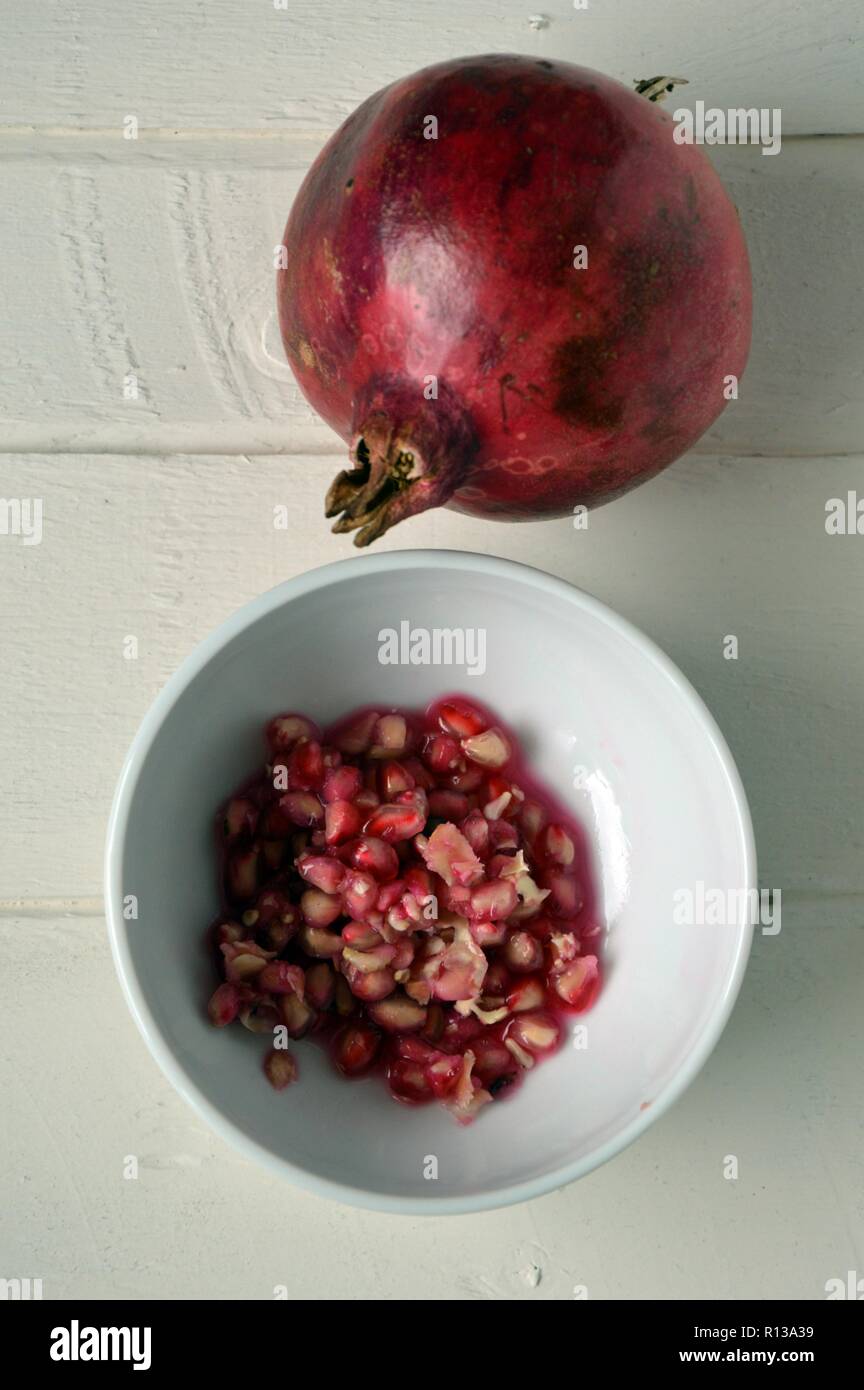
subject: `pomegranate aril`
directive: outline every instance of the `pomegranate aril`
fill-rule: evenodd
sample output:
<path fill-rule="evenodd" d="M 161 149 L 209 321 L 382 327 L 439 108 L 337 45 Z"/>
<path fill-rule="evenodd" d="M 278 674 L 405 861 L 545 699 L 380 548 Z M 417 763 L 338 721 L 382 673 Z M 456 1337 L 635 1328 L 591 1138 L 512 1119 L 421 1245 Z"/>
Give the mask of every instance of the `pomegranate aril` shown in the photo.
<path fill-rule="evenodd" d="M 275 1006 L 265 1001 L 253 1001 L 241 1006 L 238 1017 L 242 1025 L 249 1031 L 255 1034 L 272 1034 L 274 1027 L 279 1026 L 281 1019 L 279 1012 Z"/>
<path fill-rule="evenodd" d="M 469 910 L 469 915 L 472 921 L 496 921 L 506 919 L 517 906 L 519 901 L 515 885 L 511 879 L 499 878 L 481 884 L 472 889 Z"/>
<path fill-rule="evenodd" d="M 390 966 L 396 953 L 396 947 L 382 942 L 379 936 L 377 945 L 368 950 L 361 950 L 350 945 L 344 947 L 342 955 L 343 968 L 350 967 L 362 974 L 383 972 L 385 968 Z"/>
<path fill-rule="evenodd" d="M 380 717 L 373 728 L 372 737 L 372 745 L 369 751 L 369 756 L 374 759 L 398 756 L 407 749 L 409 741 L 409 729 L 405 717 L 399 714 L 392 713 Z"/>
<path fill-rule="evenodd" d="M 258 881 L 259 850 L 256 845 L 248 849 L 233 851 L 228 858 L 226 872 L 226 885 L 228 896 L 233 902 L 242 902 L 251 899 L 256 892 Z"/>
<path fill-rule="evenodd" d="M 393 1096 L 402 1103 L 417 1104 L 432 1099 L 433 1094 L 425 1069 L 416 1063 L 402 1058 L 397 1058 L 389 1064 L 387 1072 L 388 1083 Z"/>
<path fill-rule="evenodd" d="M 337 894 L 346 875 L 344 866 L 339 860 L 323 855 L 306 854 L 297 859 L 296 866 L 301 877 L 307 882 L 327 894 Z"/>
<path fill-rule="evenodd" d="M 289 757 L 289 782 L 292 790 L 312 791 L 322 787 L 325 775 L 322 746 L 316 740 L 303 740 L 295 745 Z"/>
<path fill-rule="evenodd" d="M 473 706 L 468 702 L 463 700 L 444 701 L 438 708 L 438 720 L 443 731 L 459 739 L 469 738 L 481 734 L 488 726 L 488 720 Z"/>
<path fill-rule="evenodd" d="M 549 1012 L 521 1012 L 508 1027 L 507 1039 L 514 1041 L 533 1056 L 537 1056 L 555 1049 L 560 1041 L 561 1030 L 557 1021 Z"/>
<path fill-rule="evenodd" d="M 576 1012 L 582 1012 L 591 1006 L 599 990 L 600 976 L 598 961 L 595 956 L 583 956 L 549 975 L 549 984 L 559 997 Z"/>
<path fill-rule="evenodd" d="M 322 961 L 308 968 L 305 977 L 305 1000 L 316 1010 L 323 1011 L 329 1008 L 333 1001 L 335 992 L 335 975 L 330 965 Z"/>
<path fill-rule="evenodd" d="M 295 1040 L 303 1037 L 310 1029 L 315 1020 L 315 1012 L 307 1000 L 296 994 L 279 995 L 278 1006 L 282 1021 L 290 1037 Z"/>
<path fill-rule="evenodd" d="M 490 844 L 496 853 L 519 848 L 519 836 L 516 828 L 512 823 L 500 818 L 493 817 L 488 820 Z"/>
<path fill-rule="evenodd" d="M 303 950 L 306 954 L 316 959 L 331 959 L 342 954 L 343 942 L 340 934 L 321 927 L 308 925 L 301 928 L 298 939 Z"/>
<path fill-rule="evenodd" d="M 324 809 L 325 840 L 328 846 L 334 846 L 352 839 L 362 830 L 364 816 L 359 808 L 352 802 L 345 800 L 338 800 L 327 804 Z"/>
<path fill-rule="evenodd" d="M 208 1013 L 211 1023 L 217 1027 L 223 1027 L 230 1023 L 238 1016 L 241 1000 L 240 992 L 233 983 L 223 983 L 217 987 L 210 999 L 208 1006 Z"/>
<path fill-rule="evenodd" d="M 478 857 L 484 859 L 489 851 L 490 843 L 490 829 L 489 822 L 479 810 L 473 810 L 462 822 L 460 828 L 462 833 Z"/>
<path fill-rule="evenodd" d="M 353 766 L 342 765 L 327 771 L 324 781 L 322 795 L 325 803 L 345 801 L 352 801 L 362 787 L 362 777 L 359 769 Z"/>
<path fill-rule="evenodd" d="M 541 855 L 548 861 L 567 868 L 573 863 L 575 855 L 575 847 L 573 841 L 561 825 L 555 824 L 549 824 L 543 829 L 538 838 L 538 849 Z"/>
<path fill-rule="evenodd" d="M 436 785 L 435 775 L 415 756 L 401 759 L 401 764 L 414 780 L 415 786 L 419 787 L 428 792 L 434 789 Z"/>
<path fill-rule="evenodd" d="M 561 871 L 546 872 L 541 881 L 543 887 L 549 889 L 549 897 L 546 903 L 546 909 L 557 915 L 572 917 L 580 911 L 584 900 L 580 885 L 574 877 Z"/>
<path fill-rule="evenodd" d="M 522 832 L 529 844 L 533 841 L 545 825 L 547 821 L 547 815 L 545 809 L 536 802 L 527 800 L 522 804 L 518 815 L 518 819 Z"/>
<path fill-rule="evenodd" d="M 342 928 L 341 936 L 344 944 L 358 950 L 371 949 L 380 944 L 382 939 L 379 933 L 367 924 L 363 922 L 351 921 Z"/>
<path fill-rule="evenodd" d="M 459 764 L 461 757 L 460 745 L 454 737 L 445 733 L 437 733 L 430 736 L 426 741 L 422 753 L 422 757 L 428 768 L 435 773 L 443 774 L 453 769 Z"/>
<path fill-rule="evenodd" d="M 383 802 L 392 801 L 402 792 L 413 790 L 415 783 L 414 779 L 406 770 L 403 764 L 396 761 L 391 760 L 384 763 L 379 772 L 378 779 L 378 790 Z"/>
<path fill-rule="evenodd" d="M 481 786 L 484 779 L 482 770 L 478 767 L 466 767 L 462 770 L 457 770 L 447 775 L 446 783 L 449 788 L 467 794 L 474 792 Z"/>
<path fill-rule="evenodd" d="M 429 796 L 429 812 L 433 817 L 452 822 L 461 822 L 468 816 L 469 810 L 468 797 L 463 793 L 447 789 L 440 789 L 431 792 Z"/>
<path fill-rule="evenodd" d="M 508 968 L 513 972 L 519 974 L 529 974 L 539 969 L 543 963 L 543 950 L 541 942 L 529 932 L 518 930 L 510 933 L 504 945 L 503 956 Z"/>
<path fill-rule="evenodd" d="M 333 743 L 344 755 L 358 756 L 367 752 L 371 744 L 372 732 L 379 718 L 378 712 L 373 711 L 365 711 L 342 722 L 328 734 L 328 742 Z"/>
<path fill-rule="evenodd" d="M 308 888 L 302 895 L 300 899 L 300 910 L 304 920 L 309 926 L 325 928 L 331 925 L 343 914 L 342 902 L 339 896 L 326 893 L 316 888 Z"/>
<path fill-rule="evenodd" d="M 237 922 L 229 920 L 225 920 L 218 923 L 215 929 L 215 937 L 218 945 L 235 943 L 243 939 L 246 929 Z"/>
<path fill-rule="evenodd" d="M 418 1031 L 424 1028 L 427 1018 L 427 1009 L 419 1005 L 403 994 L 395 993 L 386 999 L 368 1004 L 367 1011 L 373 1022 L 386 1031 L 404 1033 Z"/>
<path fill-rule="evenodd" d="M 373 876 L 380 883 L 385 883 L 397 877 L 399 870 L 399 859 L 393 848 L 383 838 L 365 833 L 351 845 L 350 861 L 355 868 Z"/>
<path fill-rule="evenodd" d="M 297 1078 L 297 1065 L 295 1059 L 286 1049 L 273 1049 L 267 1055 L 263 1064 L 265 1073 L 271 1085 L 278 1091 L 283 1090 Z"/>
<path fill-rule="evenodd" d="M 363 921 L 368 917 L 369 913 L 376 909 L 378 889 L 378 884 L 371 874 L 355 870 L 349 870 L 346 874 L 342 885 L 341 898 L 345 914 L 354 919 Z"/>
<path fill-rule="evenodd" d="M 220 950 L 223 957 L 225 976 L 230 983 L 243 983 L 256 977 L 272 957 L 272 953 L 267 952 L 253 941 L 247 939 L 236 943 L 221 944 Z"/>
<path fill-rule="evenodd" d="M 259 928 L 280 919 L 289 925 L 296 921 L 297 914 L 291 899 L 286 891 L 280 888 L 269 887 L 260 891 L 255 900 L 253 908 L 244 912 L 242 920 L 246 926 Z"/>
<path fill-rule="evenodd" d="M 505 766 L 512 756 L 512 749 L 510 743 L 499 728 L 490 728 L 481 733 L 462 739 L 461 746 L 463 753 L 473 762 L 483 767 L 498 768 Z"/>
<path fill-rule="evenodd" d="M 280 960 L 267 963 L 258 976 L 258 985 L 260 989 L 269 994 L 283 994 L 294 993 L 302 998 L 304 994 L 304 972 L 300 967 Z"/>
<path fill-rule="evenodd" d="M 358 1006 L 346 979 L 341 975 L 337 975 L 335 979 L 335 993 L 334 1000 L 336 1011 L 341 1017 L 347 1017 L 356 1012 Z"/>
<path fill-rule="evenodd" d="M 429 1084 L 436 1098 L 441 1099 L 451 1094 L 462 1073 L 463 1063 L 461 1055 L 439 1055 L 437 1059 L 427 1064 L 426 1075 Z"/>
<path fill-rule="evenodd" d="M 353 1076 L 362 1074 L 372 1065 L 379 1049 L 382 1035 L 372 1028 L 359 1023 L 346 1025 L 333 1037 L 332 1054 L 336 1066 L 344 1075 Z"/>
<path fill-rule="evenodd" d="M 518 1066 L 512 1054 L 501 1041 L 495 1038 L 487 1038 L 481 1036 L 472 1042 L 472 1050 L 475 1055 L 474 1073 L 483 1084 L 487 1086 L 506 1077 L 513 1077 L 517 1074 Z"/>
<path fill-rule="evenodd" d="M 323 824 L 324 816 L 324 809 L 317 797 L 308 792 L 289 792 L 282 796 L 278 804 L 279 810 L 292 826 L 305 828 L 317 826 Z"/>
<path fill-rule="evenodd" d="M 346 969 L 345 977 L 354 996 L 368 1003 L 384 999 L 390 995 L 396 987 L 395 975 L 391 969 L 383 969 L 367 972 L 350 965 Z"/>
<path fill-rule="evenodd" d="M 384 885 L 379 889 L 376 900 L 376 910 L 385 914 L 398 903 L 406 892 L 406 885 L 404 880 L 396 879 Z"/>
<path fill-rule="evenodd" d="M 505 922 L 483 921 L 470 921 L 469 926 L 472 937 L 484 951 L 503 944 L 506 939 L 508 930 Z"/>
<path fill-rule="evenodd" d="M 386 804 L 379 807 L 365 824 L 364 830 L 366 834 L 380 838 L 388 842 L 410 840 L 424 828 L 427 817 L 412 805 Z"/>
<path fill-rule="evenodd" d="M 265 870 L 265 874 L 278 871 L 284 862 L 286 847 L 284 840 L 265 839 L 260 842 L 261 856 L 261 862 Z"/>
<path fill-rule="evenodd" d="M 436 1003 L 430 1003 L 426 1010 L 426 1021 L 422 1033 L 423 1038 L 434 1044 L 440 1038 L 444 1028 L 445 1018 L 443 1007 Z"/>
<path fill-rule="evenodd" d="M 223 814 L 223 837 L 228 842 L 232 842 L 242 836 L 251 836 L 255 831 L 257 825 L 259 813 L 257 806 L 248 798 L 239 797 L 230 799 Z"/>
<path fill-rule="evenodd" d="M 541 1008 L 545 1001 L 546 995 L 543 983 L 539 978 L 533 976 L 518 981 L 506 997 L 507 1005 L 511 1012 L 518 1013 Z"/>
<path fill-rule="evenodd" d="M 273 752 L 289 751 L 300 739 L 316 740 L 320 737 L 319 730 L 306 716 L 288 713 L 276 717 L 267 725 L 266 736 L 269 749 Z"/>

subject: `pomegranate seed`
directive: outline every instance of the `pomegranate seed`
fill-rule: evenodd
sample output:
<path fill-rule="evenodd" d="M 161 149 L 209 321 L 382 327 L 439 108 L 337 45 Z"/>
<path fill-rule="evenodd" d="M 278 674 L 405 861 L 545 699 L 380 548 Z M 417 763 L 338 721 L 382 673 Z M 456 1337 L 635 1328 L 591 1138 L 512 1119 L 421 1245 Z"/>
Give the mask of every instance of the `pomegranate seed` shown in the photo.
<path fill-rule="evenodd" d="M 255 831 L 258 819 L 258 809 L 252 801 L 247 798 L 239 797 L 230 799 L 223 814 L 223 835 L 226 841 L 230 843 L 242 836 L 251 836 Z"/>
<path fill-rule="evenodd" d="M 545 874 L 542 880 L 543 886 L 549 890 L 549 899 L 546 906 L 553 914 L 571 917 L 576 915 L 582 907 L 584 900 L 580 885 L 576 879 L 560 871 L 552 871 Z"/>
<path fill-rule="evenodd" d="M 288 750 L 301 739 L 314 740 L 320 737 L 317 727 L 305 716 L 289 713 L 275 717 L 267 726 L 266 735 L 268 747 L 273 752 Z"/>
<path fill-rule="evenodd" d="M 415 785 L 427 791 L 433 790 L 436 785 L 435 778 L 428 768 L 415 757 L 402 758 L 402 765 L 414 780 Z"/>
<path fill-rule="evenodd" d="M 335 979 L 335 1005 L 337 1013 L 343 1017 L 349 1016 L 355 1012 L 357 1005 L 347 981 L 343 976 L 337 975 Z"/>
<path fill-rule="evenodd" d="M 460 828 L 462 833 L 478 857 L 482 859 L 486 857 L 489 849 L 490 839 L 490 831 L 489 822 L 479 810 L 473 810 L 463 821 Z"/>
<path fill-rule="evenodd" d="M 507 994 L 512 983 L 509 972 L 500 958 L 492 961 L 489 966 L 484 984 L 484 993 L 488 996 L 496 996 L 503 999 Z"/>
<path fill-rule="evenodd" d="M 367 972 L 349 966 L 345 977 L 353 994 L 368 1003 L 384 999 L 393 992 L 396 987 L 395 975 L 391 969 L 384 969 Z"/>
<path fill-rule="evenodd" d="M 527 974 L 535 971 L 543 965 L 543 949 L 541 943 L 530 932 L 518 930 L 510 933 L 504 947 L 504 959 L 509 969 L 518 974 Z"/>
<path fill-rule="evenodd" d="M 327 804 L 324 810 L 325 838 L 327 846 L 338 845 L 357 836 L 363 826 L 363 815 L 356 805 L 342 800 Z"/>
<path fill-rule="evenodd" d="M 550 984 L 560 998 L 576 1012 L 581 1012 L 589 1008 L 595 999 L 600 987 L 600 975 L 598 961 L 595 956 L 583 956 L 549 977 Z"/>
<path fill-rule="evenodd" d="M 425 1026 L 427 1018 L 427 1009 L 419 1005 L 403 994 L 395 993 L 386 999 L 369 1004 L 367 1011 L 373 1022 L 386 1031 L 403 1033 L 418 1031 Z"/>
<path fill-rule="evenodd" d="M 245 932 L 243 927 L 237 922 L 228 920 L 220 922 L 215 929 L 215 933 L 217 944 L 233 944 L 243 939 Z"/>
<path fill-rule="evenodd" d="M 457 1052 L 461 1053 L 471 1042 L 483 1033 L 483 1024 L 472 1015 L 462 1016 L 451 1012 L 446 1017 L 445 1025 L 439 1043 L 440 1048 L 449 1053 Z"/>
<path fill-rule="evenodd" d="M 413 790 L 415 783 L 414 779 L 402 764 L 396 761 L 391 760 L 384 763 L 379 772 L 378 781 L 378 789 L 383 801 L 392 801 L 402 792 Z"/>
<path fill-rule="evenodd" d="M 500 768 L 507 764 L 512 755 L 512 746 L 499 728 L 490 728 L 481 733 L 462 739 L 461 744 L 462 751 L 472 761 L 484 767 Z"/>
<path fill-rule="evenodd" d="M 380 944 L 382 939 L 379 933 L 367 924 L 363 922 L 352 921 L 344 926 L 341 933 L 343 942 L 357 950 L 371 949 Z"/>
<path fill-rule="evenodd" d="M 519 821 L 523 834 L 529 843 L 534 840 L 546 823 L 547 817 L 544 808 L 535 802 L 526 800 L 522 805 L 519 814 Z"/>
<path fill-rule="evenodd" d="M 469 810 L 468 797 L 462 793 L 446 789 L 432 791 L 429 797 L 429 810 L 432 816 L 449 821 L 462 821 L 468 816 Z"/>
<path fill-rule="evenodd" d="M 260 842 L 261 854 L 265 869 L 269 872 L 275 872 L 282 867 L 286 847 L 283 840 L 270 840 L 266 839 Z"/>
<path fill-rule="evenodd" d="M 427 1066 L 426 1074 L 430 1086 L 436 1098 L 442 1099 L 452 1092 L 462 1072 L 463 1064 L 462 1057 L 458 1055 L 449 1056 L 445 1055 L 439 1057 Z"/>
<path fill-rule="evenodd" d="M 351 766 L 339 766 L 328 771 L 325 776 L 322 795 L 325 803 L 352 801 L 362 787 L 362 777 L 358 768 Z"/>
<path fill-rule="evenodd" d="M 422 1031 L 423 1037 L 433 1044 L 440 1038 L 444 1028 L 445 1019 L 443 1007 L 436 1003 L 431 1003 L 427 1008 L 426 1024 Z"/>
<path fill-rule="evenodd" d="M 302 895 L 300 899 L 300 909 L 305 922 L 311 926 L 325 928 L 329 926 L 343 915 L 342 902 L 338 896 L 326 893 L 316 888 L 308 888 Z"/>
<path fill-rule="evenodd" d="M 365 820 L 368 816 L 368 814 L 381 804 L 379 797 L 374 789 L 364 788 L 355 797 L 353 803 Z"/>
<path fill-rule="evenodd" d="M 242 996 L 234 983 L 222 983 L 213 993 L 208 1004 L 208 1013 L 211 1023 L 217 1027 L 223 1027 L 230 1023 L 238 1016 Z"/>
<path fill-rule="evenodd" d="M 518 981 L 507 995 L 506 1000 L 509 1009 L 514 1013 L 519 1013 L 540 1008 L 545 1000 L 545 991 L 542 981 L 535 976 Z"/>
<path fill-rule="evenodd" d="M 399 861 L 395 851 L 383 838 L 364 833 L 351 847 L 350 861 L 355 868 L 373 876 L 380 883 L 385 883 L 397 877 L 399 869 Z"/>
<path fill-rule="evenodd" d="M 279 1012 L 273 1005 L 262 1001 L 253 1001 L 242 1006 L 239 1013 L 239 1020 L 246 1029 L 255 1034 L 272 1033 L 274 1028 L 280 1024 L 281 1020 Z"/>
<path fill-rule="evenodd" d="M 296 921 L 296 911 L 292 902 L 286 891 L 278 888 L 265 888 L 257 895 L 253 909 L 243 913 L 244 924 L 260 928 L 276 920 L 282 921 L 289 926 Z"/>
<path fill-rule="evenodd" d="M 491 1086 L 496 1091 L 503 1088 L 494 1085 L 505 1077 L 514 1078 L 519 1068 L 511 1053 L 502 1042 L 494 1038 L 478 1037 L 472 1044 L 472 1049 L 475 1055 L 475 1073 L 484 1086 Z"/>
<path fill-rule="evenodd" d="M 469 915 L 472 921 L 497 921 L 507 918 L 517 906 L 519 901 L 516 887 L 511 879 L 500 878 L 483 883 L 472 889 L 469 910 Z"/>
<path fill-rule="evenodd" d="M 316 959 L 331 959 L 341 954 L 343 947 L 343 942 L 341 937 L 338 933 L 330 931 L 322 927 L 307 925 L 302 928 L 298 938 L 301 945 L 306 954 Z"/>
<path fill-rule="evenodd" d="M 394 943 L 395 954 L 392 960 L 392 967 L 395 973 L 405 971 L 412 965 L 415 953 L 415 946 L 410 937 L 404 937 Z"/>
<path fill-rule="evenodd" d="M 533 1056 L 537 1056 L 555 1049 L 560 1041 L 560 1027 L 555 1018 L 549 1013 L 537 1011 L 521 1013 L 510 1025 L 507 1036 Z"/>
<path fill-rule="evenodd" d="M 421 1103 L 432 1098 L 432 1091 L 424 1069 L 416 1063 L 400 1058 L 391 1062 L 388 1067 L 387 1078 L 391 1092 L 396 1099 L 404 1103 L 413 1104 Z"/>
<path fill-rule="evenodd" d="M 449 774 L 446 780 L 450 788 L 468 794 L 476 791 L 481 785 L 483 781 L 483 771 L 478 767 L 467 767 Z"/>
<path fill-rule="evenodd" d="M 379 718 L 378 712 L 367 711 L 342 725 L 328 738 L 344 755 L 357 756 L 366 753 L 370 746 L 373 732 Z"/>
<path fill-rule="evenodd" d="M 282 1021 L 290 1037 L 296 1040 L 304 1036 L 310 1029 L 315 1019 L 315 1012 L 308 1002 L 296 994 L 286 994 L 279 997 L 278 1004 Z"/>
<path fill-rule="evenodd" d="M 437 733 L 430 736 L 426 741 L 422 754 L 423 759 L 429 769 L 437 774 L 444 774 L 457 766 L 460 760 L 461 754 L 459 743 L 450 734 Z"/>
<path fill-rule="evenodd" d="M 575 850 L 573 841 L 563 828 L 557 824 L 550 824 L 541 832 L 538 842 L 540 853 L 549 861 L 564 867 L 570 866 L 574 862 Z"/>
<path fill-rule="evenodd" d="M 534 1057 L 532 1053 L 528 1051 L 519 1044 L 515 1038 L 508 1037 L 505 1041 L 505 1045 L 523 1069 L 531 1069 L 534 1065 Z"/>
<path fill-rule="evenodd" d="M 356 920 L 366 920 L 370 912 L 376 909 L 378 889 L 378 884 L 371 874 L 355 870 L 349 870 L 346 874 L 342 885 L 341 898 L 345 914 Z"/>
<path fill-rule="evenodd" d="M 289 785 L 292 791 L 296 790 L 309 792 L 320 788 L 323 784 L 325 773 L 322 746 L 315 740 L 303 739 L 295 745 L 289 756 L 288 765 Z"/>
<path fill-rule="evenodd" d="M 325 855 L 304 854 L 296 862 L 297 870 L 304 880 L 327 894 L 337 894 L 345 878 L 345 868 L 340 862 Z"/>
<path fill-rule="evenodd" d="M 251 940 L 244 940 L 236 943 L 223 944 L 220 948 L 224 961 L 225 977 L 232 984 L 242 983 L 259 975 L 267 962 L 272 959 L 272 953 L 266 951 Z"/>
<path fill-rule="evenodd" d="M 406 884 L 404 880 L 396 879 L 381 887 L 378 893 L 376 901 L 376 910 L 386 914 L 389 909 L 398 904 L 406 891 Z"/>
<path fill-rule="evenodd" d="M 515 827 L 506 820 L 492 817 L 489 821 L 489 829 L 490 843 L 496 852 L 519 848 L 519 838 Z"/>
<path fill-rule="evenodd" d="M 296 1061 L 290 1053 L 283 1049 L 273 1049 L 267 1055 L 264 1061 L 264 1071 L 271 1085 L 278 1091 L 283 1090 L 297 1078 L 297 1068 Z"/>
<path fill-rule="evenodd" d="M 426 816 L 412 806 L 393 804 L 385 805 L 378 808 L 366 823 L 364 829 L 366 834 L 391 842 L 411 839 L 422 830 L 426 822 Z"/>
<path fill-rule="evenodd" d="M 383 972 L 385 968 L 390 965 L 396 954 L 396 947 L 386 943 L 382 943 L 369 950 L 361 950 L 347 944 L 343 950 L 342 957 L 343 966 L 349 966 L 363 974 Z"/>
<path fill-rule="evenodd" d="M 248 849 L 234 851 L 228 858 L 226 876 L 228 897 L 235 902 L 241 902 L 252 898 L 257 890 L 259 850 L 256 845 Z"/>
<path fill-rule="evenodd" d="M 304 973 L 300 967 L 281 960 L 266 963 L 258 978 L 259 987 L 264 991 L 271 994 L 282 994 L 295 993 L 303 999 L 305 986 Z"/>
<path fill-rule="evenodd" d="M 395 713 L 381 716 L 374 726 L 372 737 L 372 746 L 369 752 L 370 758 L 391 758 L 404 752 L 408 746 L 409 734 L 407 722 L 404 716 Z"/>
<path fill-rule="evenodd" d="M 381 1034 L 372 1028 L 362 1024 L 348 1024 L 335 1035 L 333 1042 L 333 1058 L 336 1066 L 344 1075 L 353 1076 L 361 1074 L 369 1068 L 375 1059 L 381 1043 Z"/>
<path fill-rule="evenodd" d="M 472 937 L 477 944 L 484 950 L 503 944 L 507 938 L 508 930 L 505 922 L 483 921 L 473 921 L 468 924 Z"/>
<path fill-rule="evenodd" d="M 488 727 L 488 720 L 473 706 L 463 699 L 443 702 L 438 709 L 438 719 L 442 729 L 460 740 L 478 735 Z"/>
<path fill-rule="evenodd" d="M 312 966 L 307 970 L 305 978 L 305 998 L 314 1009 L 321 1011 L 328 1009 L 333 1002 L 335 991 L 335 975 L 330 965 L 323 961 Z"/>
<path fill-rule="evenodd" d="M 324 809 L 317 797 L 308 792 L 289 792 L 280 798 L 278 805 L 280 811 L 293 826 L 307 827 L 318 826 L 324 823 Z"/>

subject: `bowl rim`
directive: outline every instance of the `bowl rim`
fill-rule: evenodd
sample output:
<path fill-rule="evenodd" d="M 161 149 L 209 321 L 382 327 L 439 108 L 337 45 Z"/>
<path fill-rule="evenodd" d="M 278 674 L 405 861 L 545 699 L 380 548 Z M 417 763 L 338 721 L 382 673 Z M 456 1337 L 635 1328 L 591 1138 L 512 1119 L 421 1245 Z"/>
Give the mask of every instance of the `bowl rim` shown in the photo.
<path fill-rule="evenodd" d="M 533 1199 L 586 1175 L 623 1151 L 676 1102 L 702 1069 L 724 1030 L 741 986 L 752 943 L 753 923 L 740 926 L 732 967 L 710 1016 L 686 1060 L 646 1110 L 589 1154 L 530 1180 L 469 1196 L 416 1198 L 392 1195 L 333 1181 L 276 1154 L 238 1128 L 199 1088 L 169 1045 L 149 1007 L 131 955 L 128 925 L 122 915 L 122 866 L 130 809 L 142 769 L 164 720 L 189 684 L 232 639 L 270 612 L 314 591 L 374 574 L 431 567 L 460 569 L 518 582 L 586 609 L 632 644 L 671 681 L 701 723 L 728 782 L 744 852 L 746 891 L 757 889 L 756 848 L 750 812 L 741 778 L 724 736 L 700 695 L 671 659 L 636 626 L 589 593 L 538 568 L 498 556 L 448 549 L 406 549 L 329 562 L 277 585 L 247 602 L 211 631 L 188 654 L 152 702 L 131 743 L 116 786 L 107 829 L 104 881 L 106 920 L 113 959 L 126 1003 L 150 1052 L 167 1079 L 216 1134 L 242 1154 L 308 1192 L 369 1210 L 406 1215 L 464 1214 L 491 1210 Z"/>

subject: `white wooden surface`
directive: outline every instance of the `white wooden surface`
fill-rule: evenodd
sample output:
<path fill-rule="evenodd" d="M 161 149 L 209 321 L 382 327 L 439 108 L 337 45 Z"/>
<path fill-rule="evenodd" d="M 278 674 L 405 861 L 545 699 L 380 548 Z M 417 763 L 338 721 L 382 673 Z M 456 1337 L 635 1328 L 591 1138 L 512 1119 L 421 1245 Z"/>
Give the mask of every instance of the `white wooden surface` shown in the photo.
<path fill-rule="evenodd" d="M 2 821 L 0 825 L 0 1030 L 5 1112 L 0 1144 L 0 1277 L 42 1277 L 46 1296 L 269 1298 L 278 1283 L 299 1297 L 352 1299 L 361 1287 L 380 1299 L 569 1299 L 578 1283 L 594 1298 L 824 1298 L 825 1280 L 864 1270 L 861 1134 L 864 734 L 862 730 L 864 537 L 825 534 L 825 502 L 863 485 L 862 23 L 858 4 L 685 0 L 531 5 L 489 0 L 289 0 L 184 0 L 106 7 L 98 0 L 18 6 L 4 0 L 0 89 L 0 497 L 43 498 L 43 543 L 0 535 Z M 487 525 L 443 512 L 414 520 L 384 544 L 486 549 L 543 566 L 593 591 L 655 636 L 697 685 L 725 729 L 751 797 L 764 884 L 782 891 L 783 931 L 757 941 L 740 1003 L 715 1055 L 682 1102 L 626 1155 L 570 1189 L 506 1213 L 423 1221 L 376 1217 L 304 1197 L 245 1163 L 202 1128 L 151 1063 L 118 994 L 100 913 L 101 843 L 112 787 L 128 742 L 154 694 L 194 643 L 241 602 L 281 579 L 350 552 L 349 539 L 330 537 L 319 506 L 341 446 L 301 401 L 281 360 L 272 319 L 272 252 L 302 173 L 328 133 L 359 99 L 392 78 L 445 56 L 500 49 L 566 57 L 626 79 L 682 70 L 707 104 L 781 106 L 786 143 L 776 159 L 742 148 L 713 152 L 750 237 L 757 296 L 756 339 L 742 395 L 691 455 L 647 487 L 594 514 L 585 535 L 563 521 L 534 526 Z M 273 506 L 291 503 L 293 530 L 273 529 Z M 125 115 L 139 116 L 139 141 L 121 138 Z M 739 636 L 739 661 L 722 660 L 726 634 Z M 739 1181 L 723 1180 L 723 1157 L 739 1156 Z M 125 1155 L 140 1157 L 138 1181 L 122 1180 Z M 139 399 L 123 401 L 126 373 L 139 376 Z M 138 637 L 139 659 L 123 659 L 126 636 Z"/>

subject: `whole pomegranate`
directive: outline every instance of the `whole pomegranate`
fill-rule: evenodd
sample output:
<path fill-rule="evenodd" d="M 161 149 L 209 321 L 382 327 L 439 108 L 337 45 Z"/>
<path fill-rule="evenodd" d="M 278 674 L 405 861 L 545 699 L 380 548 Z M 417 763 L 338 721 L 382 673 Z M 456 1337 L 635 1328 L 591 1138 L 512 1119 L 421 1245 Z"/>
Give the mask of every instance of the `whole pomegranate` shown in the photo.
<path fill-rule="evenodd" d="M 673 119 L 653 101 L 598 73 L 560 62 L 498 54 L 460 59 L 428 68 L 373 95 L 351 115 L 319 155 L 299 191 L 285 230 L 286 266 L 277 276 L 280 322 L 286 353 L 306 399 L 350 445 L 351 469 L 340 473 L 328 492 L 326 514 L 364 546 L 404 518 L 443 503 L 478 516 L 514 520 L 547 518 L 611 499 L 657 473 L 691 446 L 723 409 L 725 377 L 743 372 L 750 339 L 751 291 L 747 253 L 737 214 L 707 158 L 697 146 L 675 143 Z"/>

